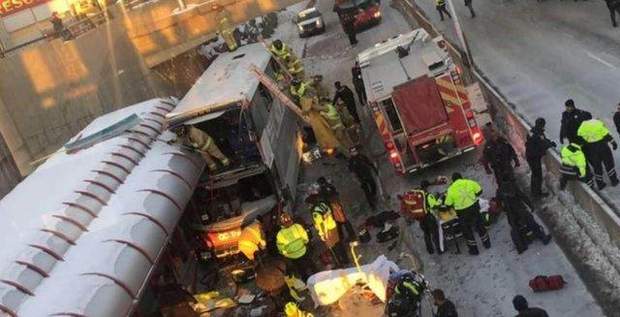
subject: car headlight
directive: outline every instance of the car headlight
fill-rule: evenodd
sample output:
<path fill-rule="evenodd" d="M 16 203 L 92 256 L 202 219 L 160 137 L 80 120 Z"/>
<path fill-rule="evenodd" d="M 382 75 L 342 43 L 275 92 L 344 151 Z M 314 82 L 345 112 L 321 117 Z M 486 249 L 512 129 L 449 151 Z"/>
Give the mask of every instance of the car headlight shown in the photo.
<path fill-rule="evenodd" d="M 316 23 L 316 27 L 319 28 L 322 26 L 322 21 L 321 20 L 317 20 Z"/>
<path fill-rule="evenodd" d="M 378 11 L 374 13 L 373 16 L 375 18 L 379 18 L 381 16 L 381 12 L 379 11 Z"/>

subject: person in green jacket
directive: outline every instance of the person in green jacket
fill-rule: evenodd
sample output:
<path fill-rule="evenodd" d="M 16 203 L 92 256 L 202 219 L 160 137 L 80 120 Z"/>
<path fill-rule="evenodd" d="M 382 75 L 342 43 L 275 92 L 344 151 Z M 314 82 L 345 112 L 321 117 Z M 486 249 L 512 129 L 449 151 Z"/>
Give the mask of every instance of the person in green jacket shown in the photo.
<path fill-rule="evenodd" d="M 487 249 L 491 247 L 490 238 L 480 213 L 479 197 L 482 192 L 481 186 L 475 181 L 463 178 L 460 173 L 453 173 L 452 178 L 453 183 L 449 187 L 447 191 L 444 204 L 454 209 L 457 214 L 461 230 L 463 235 L 467 241 L 468 248 L 471 255 L 478 255 L 479 251 L 474 237 L 472 228 L 477 231 L 482 241 L 483 245 Z"/>
<path fill-rule="evenodd" d="M 592 188 L 594 186 L 592 177 L 591 177 L 585 156 L 580 145 L 572 142 L 569 144 L 561 148 L 561 160 L 562 164 L 560 168 L 561 175 L 560 182 L 560 189 L 564 190 L 569 180 L 580 180 Z"/>
<path fill-rule="evenodd" d="M 603 173 L 603 166 L 604 166 L 612 186 L 617 186 L 619 182 L 616 172 L 613 155 L 609 145 L 610 143 L 614 151 L 619 147 L 612 137 L 604 123 L 600 120 L 596 119 L 590 119 L 582 122 L 577 131 L 577 136 L 585 141 L 583 149 L 586 155 L 587 160 L 592 166 L 594 172 L 594 176 L 598 189 L 601 190 L 607 186 L 604 180 Z"/>

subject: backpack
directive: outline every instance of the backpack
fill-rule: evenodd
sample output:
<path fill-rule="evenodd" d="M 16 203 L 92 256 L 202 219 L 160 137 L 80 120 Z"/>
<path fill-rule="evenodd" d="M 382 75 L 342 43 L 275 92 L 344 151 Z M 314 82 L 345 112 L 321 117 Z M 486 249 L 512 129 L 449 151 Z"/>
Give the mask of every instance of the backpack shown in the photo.
<path fill-rule="evenodd" d="M 546 291 L 562 289 L 566 283 L 563 279 L 561 275 L 544 276 L 540 275 L 529 281 L 530 288 L 535 292 L 542 292 Z"/>
<path fill-rule="evenodd" d="M 423 190 L 412 190 L 407 192 L 402 196 L 401 203 L 401 212 L 404 217 L 408 219 L 421 220 L 426 217 L 426 196 Z"/>

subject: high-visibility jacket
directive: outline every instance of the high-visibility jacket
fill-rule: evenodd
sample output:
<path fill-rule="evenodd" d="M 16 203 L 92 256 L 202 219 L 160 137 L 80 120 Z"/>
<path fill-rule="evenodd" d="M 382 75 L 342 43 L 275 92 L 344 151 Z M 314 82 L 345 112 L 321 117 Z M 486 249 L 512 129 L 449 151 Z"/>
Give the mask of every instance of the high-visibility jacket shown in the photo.
<path fill-rule="evenodd" d="M 472 180 L 466 179 L 458 179 L 451 184 L 447 191 L 445 201 L 445 205 L 453 207 L 457 212 L 465 209 L 475 204 L 478 200 L 478 196 L 482 193 L 482 189 L 480 185 L 476 182 Z"/>
<path fill-rule="evenodd" d="M 445 0 L 436 0 L 436 6 L 441 6 L 445 5 Z"/>
<path fill-rule="evenodd" d="M 281 49 L 277 49 L 273 44 L 270 46 L 270 51 L 278 58 L 282 60 L 283 60 L 292 56 L 291 51 L 285 43 L 282 43 Z"/>
<path fill-rule="evenodd" d="M 329 102 L 324 104 L 324 105 L 327 109 L 325 111 L 321 111 L 320 113 L 327 121 L 331 129 L 334 130 L 344 128 L 344 125 L 336 108 L 331 102 Z"/>
<path fill-rule="evenodd" d="M 298 86 L 292 86 L 290 87 L 290 91 L 291 95 L 295 96 L 299 98 L 303 97 L 308 89 L 311 87 L 311 83 L 306 81 L 302 81 Z"/>
<path fill-rule="evenodd" d="M 584 154 L 579 145 L 572 143 L 568 145 L 561 148 L 561 161 L 564 166 L 573 167 L 577 168 L 579 172 L 579 177 L 585 177 L 586 175 L 587 162 Z"/>
<path fill-rule="evenodd" d="M 333 217 L 332 211 L 329 205 L 323 202 L 320 202 L 312 207 L 312 216 L 314 225 L 322 241 L 326 241 L 329 237 L 329 231 L 336 229 L 336 222 Z"/>
<path fill-rule="evenodd" d="M 578 128 L 577 135 L 582 138 L 588 143 L 594 143 L 603 140 L 609 133 L 609 131 L 603 122 L 599 120 L 595 119 L 590 119 L 592 120 L 587 120 L 581 123 L 580 127 Z"/>
<path fill-rule="evenodd" d="M 276 240 L 277 247 L 280 253 L 287 258 L 293 259 L 297 259 L 306 254 L 307 244 L 309 241 L 308 235 L 305 229 L 299 224 L 294 224 L 290 226 L 280 229 L 277 235 Z"/>
<path fill-rule="evenodd" d="M 288 70 L 291 74 L 297 74 L 304 71 L 304 68 L 303 63 L 300 59 L 296 59 L 290 58 L 289 59 L 286 66 Z"/>
<path fill-rule="evenodd" d="M 203 131 L 195 127 L 190 126 L 187 138 L 188 142 L 191 147 L 195 148 L 200 151 L 208 152 L 210 148 L 214 143 L 213 139 L 210 135 Z"/>
<path fill-rule="evenodd" d="M 309 313 L 306 312 L 300 309 L 299 308 L 296 303 L 292 302 L 290 302 L 285 305 L 284 311 L 286 317 L 313 317 L 313 314 Z"/>
<path fill-rule="evenodd" d="M 255 256 L 255 252 L 262 250 L 266 248 L 266 243 L 265 236 L 260 223 L 256 221 L 250 225 L 245 227 L 241 232 L 238 242 L 238 247 L 241 252 L 250 260 L 254 260 Z"/>

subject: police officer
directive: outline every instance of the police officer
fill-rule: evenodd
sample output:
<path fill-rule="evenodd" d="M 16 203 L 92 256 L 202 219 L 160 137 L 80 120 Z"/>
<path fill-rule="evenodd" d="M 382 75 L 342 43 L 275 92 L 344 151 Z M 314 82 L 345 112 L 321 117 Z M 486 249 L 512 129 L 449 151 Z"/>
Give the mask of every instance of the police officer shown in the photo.
<path fill-rule="evenodd" d="M 332 101 L 335 105 L 339 100 L 342 100 L 347 108 L 349 113 L 353 116 L 356 122 L 359 123 L 360 121 L 357 111 L 355 101 L 354 95 L 348 86 L 342 85 L 340 81 L 336 81 L 334 84 L 336 91 Z"/>
<path fill-rule="evenodd" d="M 603 122 L 597 119 L 583 121 L 578 130 L 578 136 L 584 140 L 584 148 L 587 160 L 592 165 L 594 172 L 594 178 L 599 190 L 607 187 L 603 177 L 603 164 L 613 187 L 619 183 L 616 173 L 613 155 L 608 143 L 610 143 L 615 151 L 618 147 L 617 144 L 611 136 L 608 129 Z"/>
<path fill-rule="evenodd" d="M 279 253 L 287 259 L 292 269 L 296 271 L 305 280 L 317 270 L 311 258 L 310 260 L 309 239 L 308 234 L 303 226 L 294 222 L 289 214 L 284 211 L 280 216 L 280 222 L 281 228 L 277 234 L 276 239 L 276 243 Z"/>
<path fill-rule="evenodd" d="M 582 110 L 576 108 L 573 99 L 568 99 L 565 103 L 565 110 L 562 114 L 560 134 L 560 143 L 564 145 L 564 139 L 568 138 L 568 142 L 577 142 L 577 131 L 583 121 L 587 120 L 588 116 L 591 118 L 591 114 L 589 112 Z"/>
<path fill-rule="evenodd" d="M 464 0 L 464 2 L 465 6 L 469 9 L 471 16 L 471 18 L 475 18 L 476 16 L 476 14 L 473 8 L 472 0 Z"/>
<path fill-rule="evenodd" d="M 535 125 L 531 130 L 527 138 L 525 145 L 525 152 L 527 161 L 531 171 L 531 185 L 530 187 L 532 196 L 537 197 L 545 197 L 549 194 L 542 191 L 542 163 L 541 161 L 547 150 L 556 146 L 556 144 L 545 137 L 545 119 L 541 118 L 536 118 Z"/>
<path fill-rule="evenodd" d="M 377 187 L 375 180 L 375 174 L 377 173 L 377 169 L 366 156 L 360 153 L 356 147 L 350 148 L 350 157 L 348 163 L 349 170 L 354 173 L 357 177 L 365 194 L 367 201 L 372 209 L 376 209 Z"/>
<path fill-rule="evenodd" d="M 353 67 L 351 71 L 352 73 L 352 81 L 358 97 L 359 102 L 362 104 L 366 104 L 367 100 L 365 90 L 362 74 L 361 68 L 358 61 L 355 61 L 354 67 Z"/>
<path fill-rule="evenodd" d="M 560 170 L 561 175 L 560 182 L 560 189 L 564 190 L 568 181 L 578 179 L 585 183 L 593 189 L 593 181 L 590 174 L 585 155 L 582 150 L 580 145 L 576 143 L 571 143 L 561 148 L 561 160 L 562 164 Z"/>
<path fill-rule="evenodd" d="M 428 192 L 428 188 L 431 184 L 426 180 L 421 181 L 419 189 L 410 190 L 401 197 L 401 213 L 404 215 L 413 215 L 414 219 L 418 222 L 420 227 L 424 234 L 424 238 L 427 251 L 430 255 L 434 253 L 434 246 L 440 251 L 438 223 L 435 214 L 438 207 L 442 205 L 442 201 L 433 194 Z M 421 204 L 417 202 L 421 200 Z"/>
<path fill-rule="evenodd" d="M 436 0 L 436 9 L 439 13 L 441 21 L 445 20 L 443 15 L 444 13 L 449 17 L 447 18 L 451 18 L 451 17 L 450 13 L 446 10 L 446 5 L 445 0 Z"/>
<path fill-rule="evenodd" d="M 618 26 L 616 20 L 616 13 L 617 11 L 620 15 L 620 0 L 605 0 L 610 13 L 613 28 Z"/>
<path fill-rule="evenodd" d="M 445 199 L 445 205 L 453 208 L 457 214 L 461 230 L 466 240 L 471 255 L 478 255 L 479 251 L 473 233 L 472 228 L 476 229 L 482 241 L 483 245 L 487 249 L 491 247 L 490 238 L 487 231 L 480 213 L 479 197 L 482 192 L 481 186 L 475 181 L 463 178 L 460 173 L 454 173 L 452 176 L 453 183 L 449 186 Z"/>
<path fill-rule="evenodd" d="M 420 306 L 425 293 L 429 288 L 429 283 L 425 280 L 423 276 L 413 271 L 402 270 L 390 274 L 388 285 L 393 283 L 394 287 L 393 291 L 388 291 L 386 310 L 386 316 L 393 317 L 406 317 L 419 316 Z"/>
<path fill-rule="evenodd" d="M 532 241 L 529 237 L 530 233 L 540 240 L 543 244 L 547 245 L 551 239 L 550 235 L 545 234 L 544 230 L 536 221 L 528 208 L 531 210 L 533 206 L 529 199 L 519 188 L 512 176 L 506 176 L 502 181 L 498 188 L 496 196 L 501 203 L 507 215 L 508 221 L 511 227 L 511 235 L 518 253 L 520 254 L 527 249 L 528 241 Z"/>
<path fill-rule="evenodd" d="M 485 144 L 483 151 L 483 164 L 488 175 L 489 174 L 493 173 L 496 179 L 497 184 L 499 184 L 501 180 L 501 176 L 507 174 L 513 174 L 514 170 L 512 163 L 513 161 L 515 168 L 520 166 L 520 164 L 514 149 L 503 136 L 502 137 L 496 129 L 489 127 L 488 133 L 490 137 Z"/>
<path fill-rule="evenodd" d="M 322 201 L 318 201 L 311 206 L 311 210 L 313 223 L 321 241 L 325 244 L 325 246 L 330 252 L 336 265 L 342 267 L 349 262 L 346 249 L 343 244 L 343 239 L 341 239 L 338 231 L 336 222 L 333 216 L 332 210 L 328 203 Z"/>

